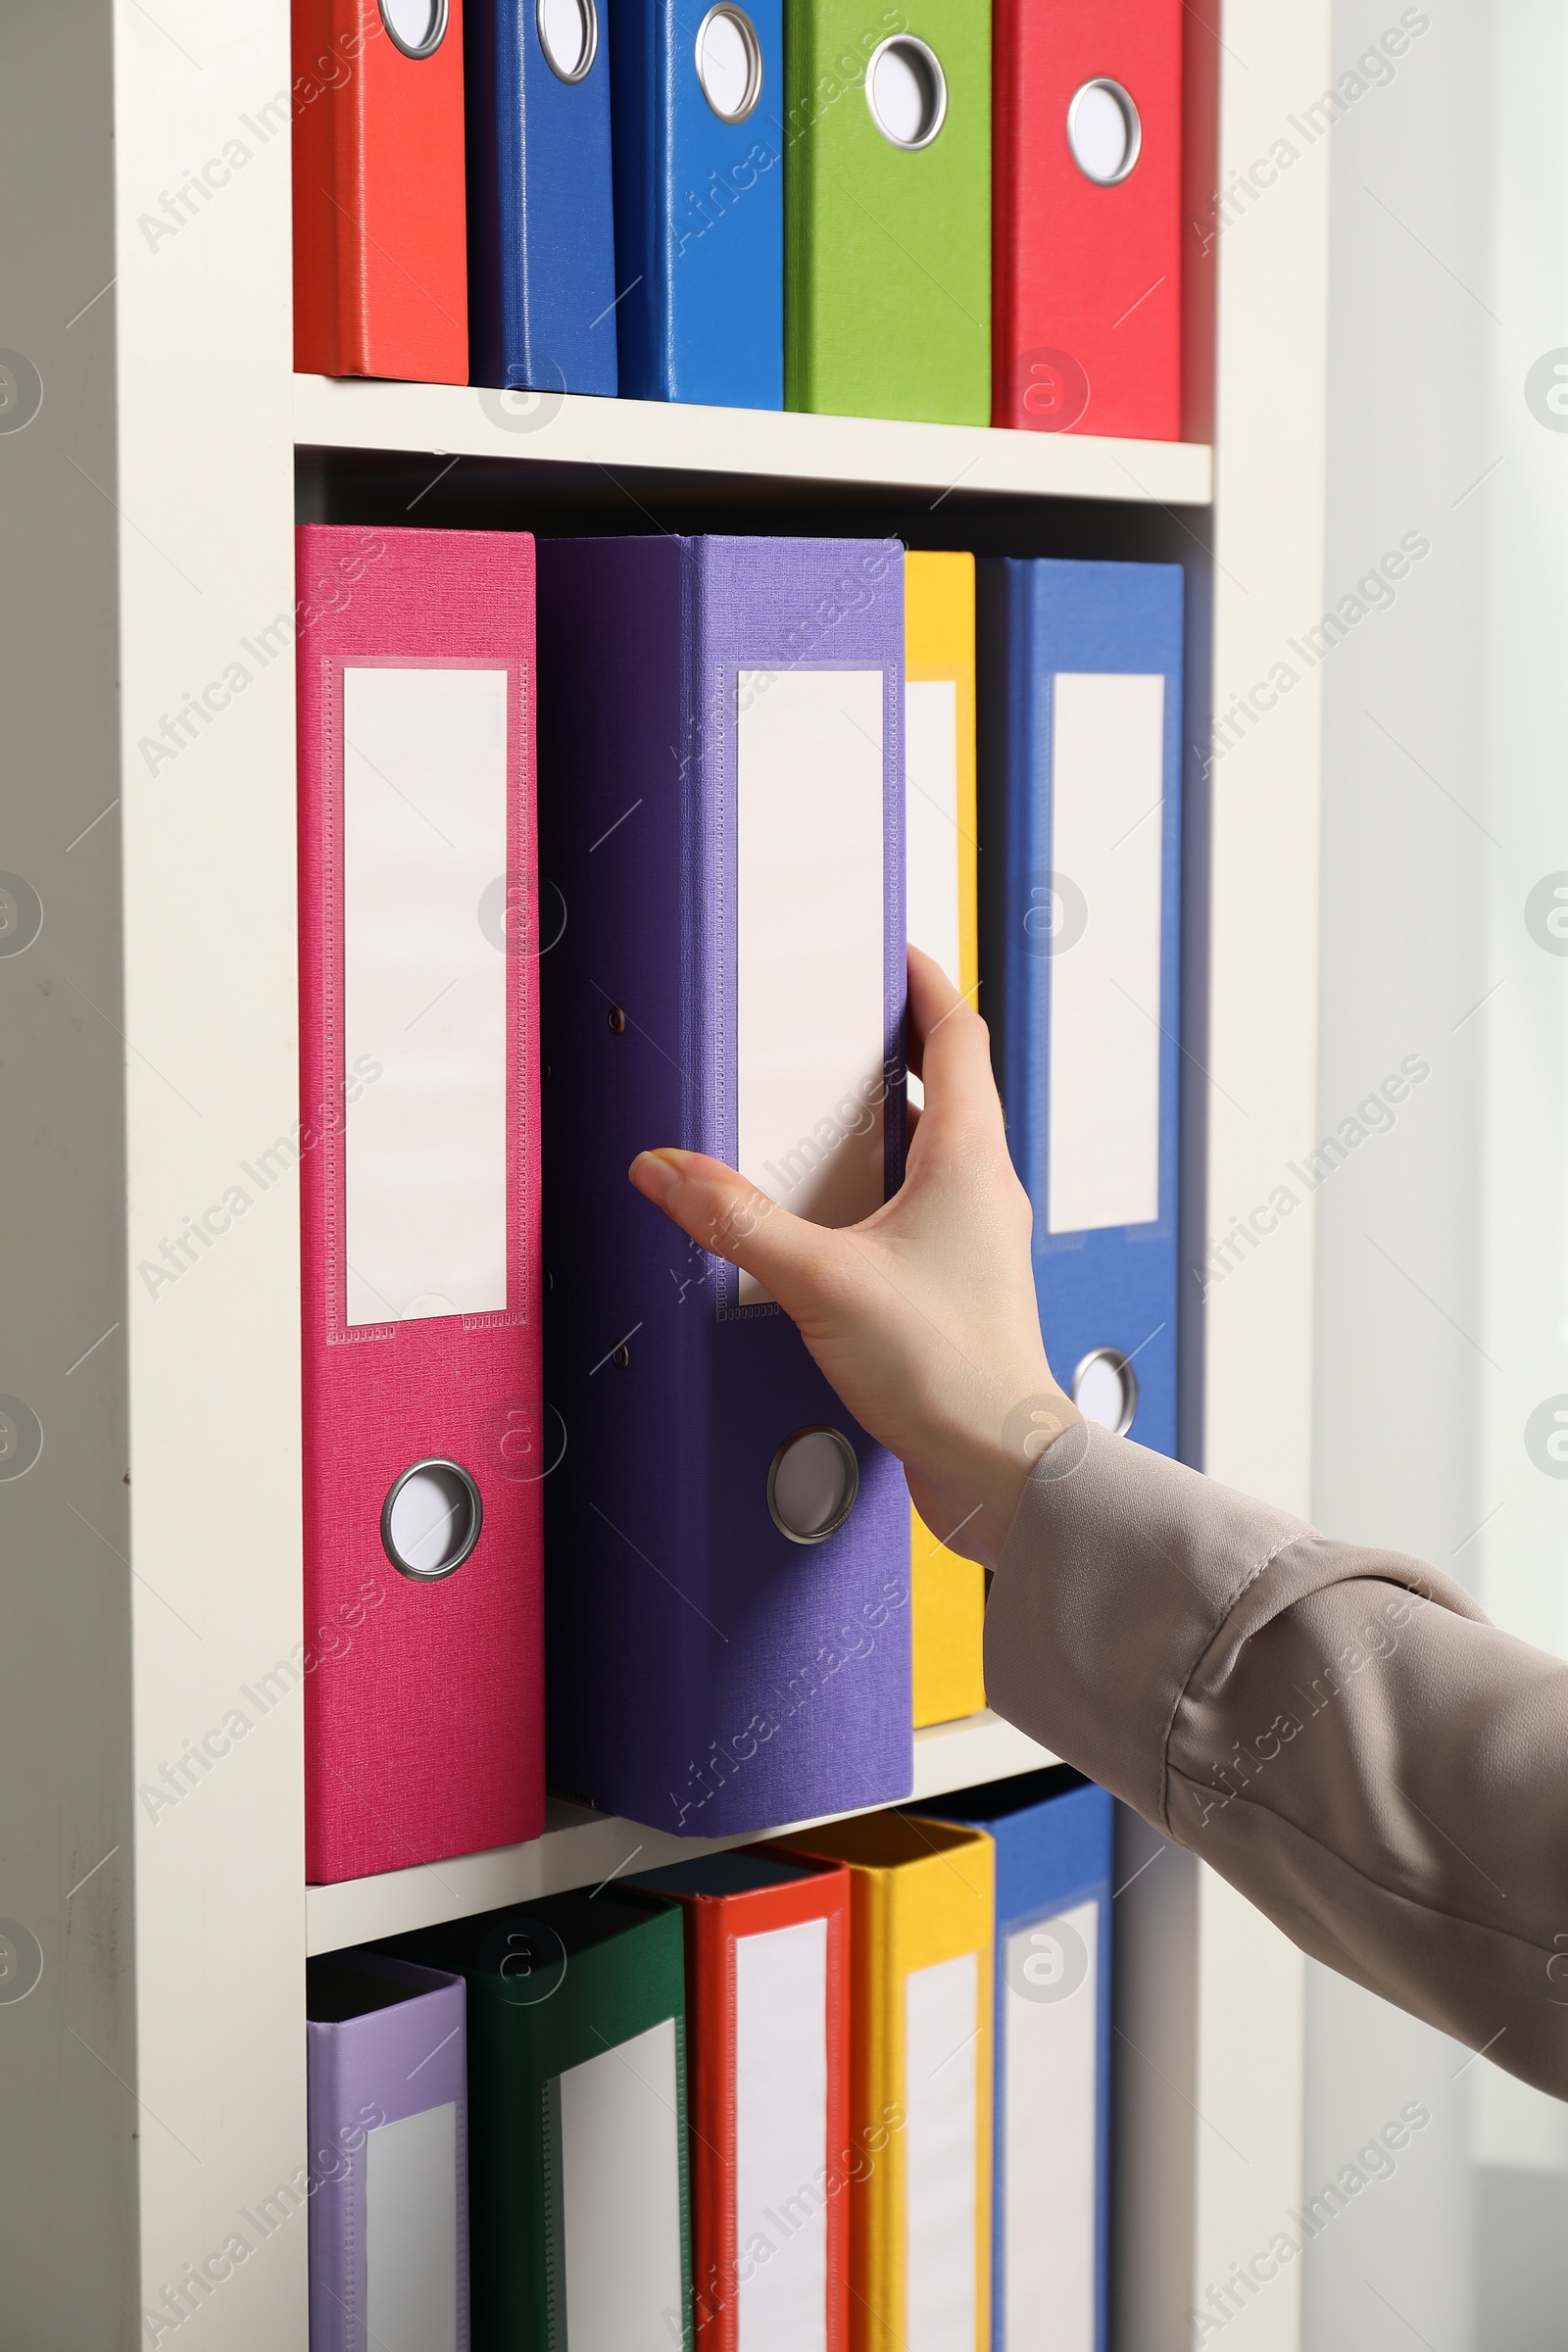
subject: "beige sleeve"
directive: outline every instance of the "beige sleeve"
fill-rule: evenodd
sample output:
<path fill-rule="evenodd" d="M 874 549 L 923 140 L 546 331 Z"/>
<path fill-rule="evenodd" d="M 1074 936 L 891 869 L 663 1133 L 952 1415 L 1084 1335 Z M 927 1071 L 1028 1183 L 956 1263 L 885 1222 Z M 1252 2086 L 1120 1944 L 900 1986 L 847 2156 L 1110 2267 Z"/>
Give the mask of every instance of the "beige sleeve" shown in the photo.
<path fill-rule="evenodd" d="M 1042 1459 L 1026 1491 L 992 1586 L 985 1627 L 985 1678 L 991 1705 L 1218 1870 L 1307 1952 L 1558 2096 L 1568 2096 L 1568 1664 L 1500 1633 L 1454 1581 L 1412 1558 L 1339 1542 L 1124 1440 L 1087 1428 L 1068 1432 Z"/>

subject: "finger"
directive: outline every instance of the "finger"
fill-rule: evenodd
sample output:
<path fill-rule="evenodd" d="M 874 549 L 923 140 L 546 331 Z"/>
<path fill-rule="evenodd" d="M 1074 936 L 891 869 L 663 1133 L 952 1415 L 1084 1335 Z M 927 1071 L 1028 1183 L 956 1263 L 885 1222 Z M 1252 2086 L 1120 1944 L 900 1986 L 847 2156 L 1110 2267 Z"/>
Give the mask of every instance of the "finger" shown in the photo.
<path fill-rule="evenodd" d="M 631 1183 L 703 1248 L 756 1277 L 781 1303 L 808 1281 L 824 1246 L 823 1230 L 784 1210 L 733 1169 L 708 1155 L 669 1147 L 641 1152 L 627 1170 Z"/>
<path fill-rule="evenodd" d="M 912 946 L 908 949 L 910 1065 L 923 1078 L 927 1109 L 972 1107 L 991 1110 L 997 1103 L 988 1027 L 934 960 Z"/>
<path fill-rule="evenodd" d="M 910 942 L 906 947 L 906 965 L 908 981 L 908 1004 L 906 1028 L 906 1057 L 908 1070 L 918 1078 L 922 1073 L 922 1051 L 926 1031 L 958 997 L 942 966 Z"/>

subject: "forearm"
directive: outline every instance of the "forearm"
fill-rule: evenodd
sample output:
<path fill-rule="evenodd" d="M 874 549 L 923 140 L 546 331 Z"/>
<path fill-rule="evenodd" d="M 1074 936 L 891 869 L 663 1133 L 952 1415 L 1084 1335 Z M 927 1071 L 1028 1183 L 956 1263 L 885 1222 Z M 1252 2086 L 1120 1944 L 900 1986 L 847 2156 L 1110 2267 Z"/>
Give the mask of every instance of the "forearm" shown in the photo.
<path fill-rule="evenodd" d="M 1027 1489 L 998 1570 L 986 1620 L 986 1680 L 991 1703 L 1216 1868 L 1309 1952 L 1561 2096 L 1567 2094 L 1568 1888 L 1568 1665 L 1501 1635 L 1453 1581 L 1406 1556 L 1347 1545 L 1102 1431 L 1070 1432 L 1049 1450 Z"/>

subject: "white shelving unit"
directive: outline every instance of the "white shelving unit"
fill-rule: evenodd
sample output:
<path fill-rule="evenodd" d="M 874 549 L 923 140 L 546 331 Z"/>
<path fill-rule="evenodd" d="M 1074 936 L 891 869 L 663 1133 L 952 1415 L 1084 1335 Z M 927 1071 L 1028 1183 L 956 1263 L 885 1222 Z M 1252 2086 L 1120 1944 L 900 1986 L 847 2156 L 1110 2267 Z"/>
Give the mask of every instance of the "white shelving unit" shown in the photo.
<path fill-rule="evenodd" d="M 642 1871 L 737 1843 L 742 1839 L 684 1839 L 558 1798 L 550 1798 L 545 1836 L 525 1844 L 308 1890 L 308 1949 L 313 1954 L 617 1877 L 634 1863 Z M 932 1800 L 959 1788 L 1052 1764 L 1054 1756 L 997 1716 L 987 1712 L 961 1722 L 931 1727 L 915 1735 L 914 1800 Z"/>
<path fill-rule="evenodd" d="M 466 388 L 303 376 L 295 378 L 295 437 L 300 444 L 326 448 L 678 470 L 977 493 L 1207 506 L 1212 490 L 1212 454 L 1206 445 L 1036 434 L 982 428 L 528 393 L 477 393 Z"/>
<path fill-rule="evenodd" d="M 1189 444 L 1174 446 L 570 400 L 520 409 L 467 390 L 294 379 L 291 370 L 287 0 L 54 0 L 0 26 L 0 181 L 8 244 L 0 373 L 0 524 L 11 559 L 0 657 L 1 865 L 43 909 L 37 937 L 0 936 L 5 1283 L 0 1396 L 23 1446 L 0 1463 L 0 2341 L 35 2352 L 118 2352 L 173 2339 L 215 2352 L 305 2352 L 306 2221 L 300 2204 L 263 2237 L 246 2217 L 306 2163 L 302 1965 L 308 1952 L 615 1870 L 642 1834 L 572 1810 L 536 1845 L 308 1894 L 303 1883 L 301 1709 L 296 1686 L 224 1744 L 212 1737 L 301 1640 L 298 1238 L 292 1184 L 235 1202 L 241 1171 L 297 1118 L 292 619 L 296 446 L 314 498 L 434 522 L 454 496 L 567 514 L 579 481 L 659 480 L 659 521 L 785 503 L 877 514 L 923 543 L 1179 557 L 1190 566 L 1189 872 L 1186 1450 L 1227 1481 L 1304 1510 L 1310 1443 L 1312 1227 L 1306 1207 L 1201 1305 L 1203 1239 L 1264 1200 L 1315 1109 L 1319 696 L 1311 673 L 1268 708 L 1269 672 L 1322 604 L 1327 143 L 1214 210 L 1329 79 L 1327 0 L 1189 3 Z M 1268 2241 L 1299 2186 L 1301 1965 L 1280 1937 L 1200 1863 L 1131 1827 L 1119 1903 L 1116 2339 L 1120 2352 L 1178 2352 L 1210 2284 Z M 923 1794 L 1041 1761 L 1033 1745 L 986 1716 L 921 1739 Z M 1284 2277 L 1226 2328 L 1241 2352 L 1296 2352 L 1296 2287 Z M 1222 711 L 1252 696 L 1234 749 L 1209 759 L 1209 694 Z"/>

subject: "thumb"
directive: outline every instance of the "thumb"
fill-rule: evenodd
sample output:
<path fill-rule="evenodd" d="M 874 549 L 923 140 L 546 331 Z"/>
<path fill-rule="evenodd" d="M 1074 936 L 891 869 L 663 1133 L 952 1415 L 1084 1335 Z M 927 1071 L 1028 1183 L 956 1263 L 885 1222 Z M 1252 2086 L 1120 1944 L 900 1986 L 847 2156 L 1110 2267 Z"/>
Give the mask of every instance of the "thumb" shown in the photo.
<path fill-rule="evenodd" d="M 755 1277 L 789 1313 L 812 1281 L 825 1240 L 822 1230 L 785 1210 L 724 1163 L 709 1155 L 670 1147 L 640 1152 L 628 1171 L 631 1183 L 703 1248 Z"/>

